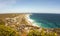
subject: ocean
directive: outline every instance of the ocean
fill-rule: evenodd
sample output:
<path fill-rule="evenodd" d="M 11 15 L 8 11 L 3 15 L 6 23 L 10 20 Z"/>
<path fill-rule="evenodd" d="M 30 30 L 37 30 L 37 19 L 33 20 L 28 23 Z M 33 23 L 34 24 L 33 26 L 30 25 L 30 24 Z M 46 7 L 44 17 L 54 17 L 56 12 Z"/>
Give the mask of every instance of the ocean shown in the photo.
<path fill-rule="evenodd" d="M 46 13 L 32 13 L 34 14 L 30 15 L 30 19 L 34 20 L 33 21 L 32 23 L 39 26 L 39 27 L 46 28 L 60 28 L 60 14 L 56 14 Z"/>

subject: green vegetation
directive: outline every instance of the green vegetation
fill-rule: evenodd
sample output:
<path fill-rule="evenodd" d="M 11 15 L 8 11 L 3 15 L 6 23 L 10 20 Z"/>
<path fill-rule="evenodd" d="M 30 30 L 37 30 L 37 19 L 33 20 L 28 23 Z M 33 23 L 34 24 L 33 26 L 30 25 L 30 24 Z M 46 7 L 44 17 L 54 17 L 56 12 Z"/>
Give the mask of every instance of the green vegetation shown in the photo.
<path fill-rule="evenodd" d="M 18 32 L 17 32 L 11 28 L 7 26 L 1 25 L 0 26 L 0 36 L 19 36 Z"/>
<path fill-rule="evenodd" d="M 0 19 L 0 25 L 5 25 L 5 22 L 4 21 Z"/>
<path fill-rule="evenodd" d="M 8 26 L 5 26 L 5 22 L 4 22 L 0 19 L 0 36 L 20 36 L 20 32 L 15 31 L 14 29 Z M 51 32 L 49 31 L 47 32 L 45 31 L 45 29 L 42 28 L 42 30 L 38 30 L 38 29 L 31 29 L 31 30 L 30 29 L 28 33 L 26 32 L 27 33 L 27 36 L 57 36 L 57 33 L 54 32 Z M 25 23 L 25 24 L 28 24 L 25 19 L 22 20 L 21 24 Z M 23 33 L 21 33 L 22 36 L 26 36 L 26 34 L 22 31 Z M 16 27 L 13 27 L 16 28 Z M 18 26 L 20 26 L 18 25 Z M 16 25 L 15 25 L 16 26 Z"/>
<path fill-rule="evenodd" d="M 27 36 L 56 36 L 58 35 L 54 32 L 48 32 L 48 33 L 43 30 L 40 31 L 40 32 L 37 30 L 30 30 L 30 31 Z"/>

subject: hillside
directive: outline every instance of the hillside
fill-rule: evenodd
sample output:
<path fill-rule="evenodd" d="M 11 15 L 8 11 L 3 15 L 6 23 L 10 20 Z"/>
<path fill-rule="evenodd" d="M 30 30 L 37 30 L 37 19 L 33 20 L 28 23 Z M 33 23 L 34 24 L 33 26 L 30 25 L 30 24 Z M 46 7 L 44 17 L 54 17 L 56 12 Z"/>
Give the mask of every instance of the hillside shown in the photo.
<path fill-rule="evenodd" d="M 32 25 L 33 23 L 32 23 L 28 20 L 27 15 L 29 15 L 29 14 L 0 14 L 0 25 L 2 21 L 2 24 L 4 24 L 5 26 L 8 26 L 14 29 L 14 30 L 16 30 L 17 32 L 21 33 L 21 36 L 23 36 L 24 33 L 25 36 L 27 36 L 30 31 L 30 30 L 34 30 L 35 31 L 35 30 L 38 30 L 38 32 L 45 34 L 45 32 L 50 34 L 52 32 L 60 34 L 60 29 L 57 29 L 57 28 L 55 29 L 55 28 L 50 28 L 49 30 L 48 28 L 42 28 L 42 27 L 34 26 L 34 25 Z M 5 22 L 3 23 L 3 22 Z M 5 24 L 4 23 L 5 23 Z M 42 32 L 41 32 L 42 31 Z M 33 35 L 33 34 L 32 34 Z M 48 35 L 48 34 L 47 34 Z M 54 35 L 55 35 L 55 34 Z"/>

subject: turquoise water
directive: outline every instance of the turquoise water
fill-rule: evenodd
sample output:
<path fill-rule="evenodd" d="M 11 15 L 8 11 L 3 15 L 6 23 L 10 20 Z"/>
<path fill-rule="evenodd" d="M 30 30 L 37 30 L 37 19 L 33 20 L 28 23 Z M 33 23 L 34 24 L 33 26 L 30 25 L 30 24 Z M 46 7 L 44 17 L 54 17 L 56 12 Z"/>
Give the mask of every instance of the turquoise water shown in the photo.
<path fill-rule="evenodd" d="M 45 13 L 41 14 L 43 13 L 37 14 L 39 13 L 35 13 L 31 15 L 30 18 L 30 19 L 34 20 L 34 24 L 35 23 L 39 26 L 45 28 L 60 28 L 60 14 L 53 14 Z"/>

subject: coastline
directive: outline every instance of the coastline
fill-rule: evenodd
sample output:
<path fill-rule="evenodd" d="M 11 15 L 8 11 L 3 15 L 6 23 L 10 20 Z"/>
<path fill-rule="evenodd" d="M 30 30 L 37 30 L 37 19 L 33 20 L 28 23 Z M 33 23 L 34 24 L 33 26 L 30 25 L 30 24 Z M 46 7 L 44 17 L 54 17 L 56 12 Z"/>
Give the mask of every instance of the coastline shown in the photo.
<path fill-rule="evenodd" d="M 29 16 L 33 14 L 27 14 L 29 15 L 26 15 L 28 22 L 29 20 L 32 24 L 34 26 L 41 27 L 36 24 L 38 23 L 32 23 L 35 22 L 34 20 L 30 18 L 31 17 Z"/>
<path fill-rule="evenodd" d="M 17 18 L 20 21 L 20 20 L 23 20 L 18 24 L 15 23 L 15 24 L 13 24 L 14 22 L 13 23 L 9 24 L 7 26 L 9 25 L 9 27 L 13 28 L 14 30 L 19 31 L 21 30 L 24 33 L 24 30 L 27 33 L 29 30 L 32 30 L 35 29 L 36 30 L 37 29 L 38 31 L 41 30 L 41 31 L 44 30 L 44 31 L 47 31 L 50 32 L 50 31 L 55 32 L 56 31 L 57 33 L 60 33 L 59 31 L 60 29 L 57 29 L 56 28 L 54 29 L 54 28 L 42 28 L 42 27 L 40 27 L 40 25 L 41 23 L 37 23 L 35 22 L 36 21 L 30 18 L 30 15 L 32 15 L 32 14 L 21 14 L 21 15 L 16 15 L 14 14 L 15 16 L 14 17 L 19 17 Z M 10 16 L 6 15 L 6 16 L 11 18 L 11 17 L 13 18 L 11 15 Z M 6 18 L 4 14 L 3 17 L 5 17 Z M 18 28 L 20 28 L 19 30 Z M 39 24 L 39 26 L 38 25 Z M 1 16 L 2 16 L 2 15 Z M 11 17 L 10 17 L 11 16 Z M 22 17 L 22 18 L 21 17 Z M 13 19 L 12 19 L 13 20 Z M 20 19 L 20 20 L 19 19 Z M 18 22 L 18 21 L 17 22 Z M 12 25 L 11 24 L 12 24 Z M 41 30 L 42 29 L 42 30 Z M 22 35 L 23 35 L 23 34 Z"/>

